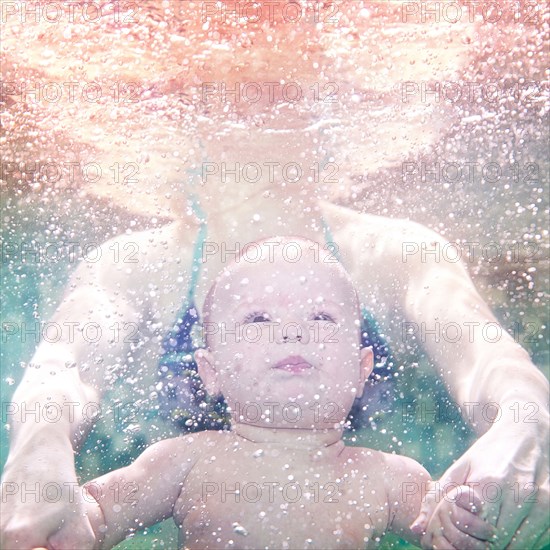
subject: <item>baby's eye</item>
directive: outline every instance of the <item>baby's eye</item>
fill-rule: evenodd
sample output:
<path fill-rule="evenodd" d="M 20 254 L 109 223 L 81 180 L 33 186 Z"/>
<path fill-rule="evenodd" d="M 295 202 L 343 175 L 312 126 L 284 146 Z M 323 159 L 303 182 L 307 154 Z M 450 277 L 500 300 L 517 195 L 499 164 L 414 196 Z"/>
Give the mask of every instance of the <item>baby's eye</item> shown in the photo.
<path fill-rule="evenodd" d="M 245 323 L 258 323 L 269 322 L 271 321 L 270 316 L 266 313 L 255 312 L 246 316 L 244 320 Z"/>
<path fill-rule="evenodd" d="M 334 318 L 329 314 L 325 312 L 317 312 L 319 313 L 315 313 L 312 317 L 312 320 L 317 321 L 328 321 L 334 323 L 336 322 Z"/>

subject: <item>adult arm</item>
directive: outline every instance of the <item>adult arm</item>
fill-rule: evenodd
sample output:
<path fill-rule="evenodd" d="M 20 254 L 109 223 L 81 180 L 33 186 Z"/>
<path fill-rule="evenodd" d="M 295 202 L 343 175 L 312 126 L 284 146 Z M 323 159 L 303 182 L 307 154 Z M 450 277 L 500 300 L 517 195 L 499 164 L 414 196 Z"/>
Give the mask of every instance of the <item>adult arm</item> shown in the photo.
<path fill-rule="evenodd" d="M 439 483 L 443 485 L 471 485 L 484 503 L 484 517 L 497 526 L 500 545 L 515 548 L 542 546 L 544 537 L 549 537 L 547 512 L 549 503 L 548 458 L 549 415 L 548 408 L 549 385 L 547 379 L 531 361 L 527 352 L 504 330 L 499 331 L 497 321 L 477 291 L 461 262 L 444 261 L 438 254 L 419 255 L 410 261 L 405 302 L 406 315 L 419 327 L 423 322 L 430 328 L 451 323 L 462 328 L 462 337 L 455 342 L 455 336 L 435 338 L 427 335 L 422 343 L 435 361 L 439 373 L 462 410 L 464 416 L 481 437 L 443 476 Z M 428 250 L 441 250 L 447 242 L 433 232 L 413 224 L 409 240 Z M 430 506 L 426 500 L 419 520 L 424 523 L 430 513 Z"/>
<path fill-rule="evenodd" d="M 82 493 L 78 486 L 74 462 L 74 452 L 85 437 L 93 422 L 92 412 L 97 412 L 105 385 L 106 368 L 124 364 L 129 345 L 109 329 L 115 323 L 139 323 L 139 316 L 118 283 L 115 266 L 108 262 L 82 263 L 70 279 L 68 291 L 49 324 L 58 331 L 55 343 L 41 341 L 10 404 L 10 422 L 11 438 L 10 451 L 2 479 L 2 512 L 0 520 L 1 548 L 31 548 L 49 543 L 56 548 L 86 547 L 93 535 L 83 513 Z M 107 242 L 103 248 L 103 257 L 107 257 Z"/>

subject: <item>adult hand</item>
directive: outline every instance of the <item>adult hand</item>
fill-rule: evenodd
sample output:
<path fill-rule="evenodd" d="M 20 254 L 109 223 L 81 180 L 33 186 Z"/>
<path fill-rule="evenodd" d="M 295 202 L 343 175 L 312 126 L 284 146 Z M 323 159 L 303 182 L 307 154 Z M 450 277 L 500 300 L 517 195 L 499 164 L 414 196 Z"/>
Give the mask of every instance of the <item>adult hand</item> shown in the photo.
<path fill-rule="evenodd" d="M 550 536 L 548 517 L 550 498 L 548 452 L 549 446 L 548 419 L 544 417 L 532 422 L 498 421 L 460 458 L 446 471 L 438 483 L 443 495 L 461 485 L 469 485 L 481 501 L 483 510 L 480 516 L 496 527 L 497 547 L 517 549 L 532 548 L 541 548 L 548 544 Z M 440 498 L 428 498 L 423 500 L 420 513 L 415 523 L 425 533 Z"/>
<path fill-rule="evenodd" d="M 73 463 L 73 450 L 41 444 L 23 454 L 19 453 L 10 456 L 2 480 L 2 513 L 0 517 L 0 547 L 7 549 L 22 549 L 27 550 L 38 547 L 58 550 L 93 549 L 95 544 L 95 537 L 85 511 L 85 495 L 79 487 Z"/>

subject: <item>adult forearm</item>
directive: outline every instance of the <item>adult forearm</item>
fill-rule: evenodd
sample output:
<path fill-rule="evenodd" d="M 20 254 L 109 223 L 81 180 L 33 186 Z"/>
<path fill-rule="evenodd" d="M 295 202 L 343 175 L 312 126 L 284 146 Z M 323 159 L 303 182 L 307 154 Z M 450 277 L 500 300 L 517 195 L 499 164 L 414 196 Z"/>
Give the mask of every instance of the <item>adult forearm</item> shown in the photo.
<path fill-rule="evenodd" d="M 4 508 L 0 520 L 0 546 L 7 548 L 30 548 L 46 546 L 47 540 L 55 547 L 92 548 L 89 543 L 92 536 L 88 521 L 83 512 L 83 504 L 74 463 L 74 450 L 83 439 L 90 424 L 90 418 L 83 413 L 86 403 L 90 402 L 90 394 L 85 385 L 76 383 L 74 375 L 63 376 L 60 371 L 48 371 L 47 374 L 28 373 L 16 392 L 12 401 L 8 402 L 11 432 L 10 452 L 2 475 L 2 485 Z M 56 538 L 65 542 L 62 546 L 55 543 Z M 50 498 L 52 489 L 57 498 Z"/>
<path fill-rule="evenodd" d="M 8 418 L 10 425 L 11 436 L 10 453 L 16 452 L 30 445 L 36 446 L 37 440 L 44 439 L 46 444 L 67 441 L 73 449 L 77 449 L 90 428 L 92 419 L 99 410 L 99 392 L 90 386 L 81 382 L 77 373 L 51 371 L 41 375 L 39 380 L 32 376 L 25 377 L 7 406 Z"/>
<path fill-rule="evenodd" d="M 467 420 L 480 435 L 496 423 L 512 423 L 525 425 L 532 424 L 548 425 L 549 413 L 548 403 L 550 386 L 545 376 L 531 361 L 526 351 L 513 342 L 501 343 L 502 348 L 479 358 L 475 367 L 471 371 L 463 384 L 456 384 L 455 378 L 451 376 L 450 385 L 454 383 L 455 396 Z M 463 366 L 463 372 L 467 371 L 468 366 Z"/>
<path fill-rule="evenodd" d="M 409 318 L 419 327 L 420 339 L 467 421 L 480 436 L 470 449 L 451 466 L 439 481 L 442 487 L 466 485 L 483 491 L 490 487 L 499 489 L 502 498 L 487 501 L 484 515 L 497 525 L 500 546 L 515 548 L 539 547 L 534 543 L 548 529 L 547 514 L 549 495 L 548 472 L 549 424 L 548 398 L 549 382 L 532 362 L 527 352 L 501 327 L 475 288 L 464 267 L 457 263 L 418 262 L 410 269 L 404 308 Z M 433 240 L 443 242 L 436 235 Z"/>
<path fill-rule="evenodd" d="M 523 404 L 533 402 L 539 411 L 548 411 L 548 381 L 532 362 L 528 354 L 498 323 L 496 319 L 473 285 L 464 266 L 457 263 L 427 263 L 418 262 L 410 266 L 406 287 L 405 312 L 417 330 L 414 335 L 423 345 L 430 355 L 454 399 L 460 406 L 466 418 L 478 433 L 483 433 L 493 425 L 491 414 L 499 415 L 498 407 L 507 406 L 507 411 L 499 411 L 504 419 L 513 417 L 514 411 L 509 409 L 515 402 Z M 473 419 L 471 413 L 484 411 Z M 444 241 L 436 235 L 435 240 Z"/>

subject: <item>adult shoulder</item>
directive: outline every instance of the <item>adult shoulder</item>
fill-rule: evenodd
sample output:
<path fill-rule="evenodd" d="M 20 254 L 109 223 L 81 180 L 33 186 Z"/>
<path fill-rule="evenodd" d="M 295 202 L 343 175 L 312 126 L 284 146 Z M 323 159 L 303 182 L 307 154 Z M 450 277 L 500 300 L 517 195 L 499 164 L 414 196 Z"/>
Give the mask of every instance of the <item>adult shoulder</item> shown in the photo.
<path fill-rule="evenodd" d="M 172 222 L 161 226 L 138 231 L 128 230 L 124 233 L 116 236 L 103 243 L 101 247 L 104 252 L 102 256 L 107 262 L 126 264 L 139 263 L 144 267 L 153 267 L 157 262 L 170 260 L 175 261 L 181 260 L 187 257 L 191 250 L 198 231 L 198 224 L 192 223 Z"/>
<path fill-rule="evenodd" d="M 102 322 L 102 312 L 110 311 L 117 316 L 116 322 L 123 323 L 171 323 L 175 317 L 191 281 L 194 243 L 198 232 L 198 224 L 173 222 L 169 224 L 140 231 L 130 231 L 107 240 L 98 247 L 93 257 L 84 258 L 71 276 L 64 295 L 55 317 L 73 319 L 77 313 L 96 322 Z"/>
<path fill-rule="evenodd" d="M 406 280 L 406 266 L 402 262 L 404 248 L 407 242 L 427 238 L 423 226 L 406 220 L 394 219 L 362 213 L 349 208 L 328 203 L 322 203 L 322 212 L 336 246 L 337 255 L 354 279 L 360 291 L 367 292 L 368 288 L 362 286 L 366 284 L 383 289 L 389 284 L 403 284 Z"/>
<path fill-rule="evenodd" d="M 407 219 L 393 218 L 365 213 L 344 206 L 322 201 L 321 206 L 323 215 L 334 236 L 340 238 L 343 244 L 352 240 L 359 240 L 363 243 L 370 244 L 374 241 L 387 246 L 396 246 L 401 251 L 401 243 L 408 239 L 419 240 L 445 240 L 435 232 L 422 224 Z"/>
<path fill-rule="evenodd" d="M 151 276 L 175 272 L 182 266 L 189 267 L 192 257 L 193 245 L 198 229 L 197 224 L 172 223 L 139 231 L 129 230 L 106 241 L 97 247 L 93 254 L 89 253 L 79 265 L 72 279 L 73 286 L 83 284 L 130 291 L 138 291 L 141 286 L 149 281 Z"/>

